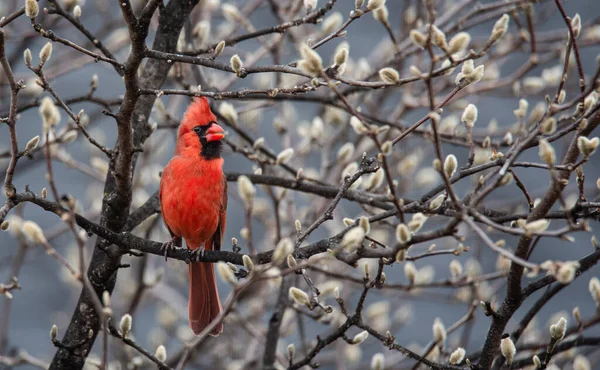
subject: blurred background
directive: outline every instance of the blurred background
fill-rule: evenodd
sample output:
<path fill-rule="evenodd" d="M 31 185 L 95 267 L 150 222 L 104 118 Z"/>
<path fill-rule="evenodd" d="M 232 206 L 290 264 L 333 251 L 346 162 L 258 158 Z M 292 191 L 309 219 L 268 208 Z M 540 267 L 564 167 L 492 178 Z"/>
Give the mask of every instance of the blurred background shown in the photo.
<path fill-rule="evenodd" d="M 13 355 L 21 349 L 49 363 L 56 350 L 49 339 L 49 328 L 55 323 L 62 338 L 81 290 L 80 284 L 40 247 L 18 238 L 13 231 L 0 233 L 0 278 L 4 283 L 16 274 L 23 289 L 13 292 L 13 299 L 0 298 L 2 354 Z M 355 160 L 363 150 L 376 155 L 372 144 L 357 140 L 349 125 L 339 130 L 338 118 L 347 124 L 348 114 L 325 109 L 319 102 L 268 100 L 231 100 L 239 115 L 239 124 L 256 138 L 264 136 L 266 145 L 276 153 L 290 146 L 297 150 L 289 164 L 338 187 L 341 165 L 326 166 L 344 141 L 356 143 Z M 115 319 L 128 311 L 141 278 L 152 285 L 144 294 L 134 316 L 133 332 L 139 343 L 151 352 L 160 344 L 166 345 L 168 354 L 178 351 L 193 335 L 187 324 L 187 266 L 182 262 L 151 255 L 140 257 L 124 256 L 123 261 L 132 267 L 120 271 L 113 301 Z M 368 297 L 367 322 L 391 329 L 398 343 L 416 350 L 430 343 L 432 321 L 438 316 L 448 327 L 467 313 L 473 293 L 502 302 L 506 282 L 501 279 L 484 283 L 475 289 L 432 288 L 415 291 L 384 289 L 372 292 Z M 86 96 L 95 77 L 99 84 L 93 95 L 110 104 L 85 101 L 69 104 L 73 111 L 85 110 L 91 135 L 109 148 L 116 142 L 116 121 L 102 113 L 105 108 L 115 113 L 124 90 L 122 80 L 107 63 L 99 63 L 55 42 L 52 57 L 44 69 L 54 89 L 64 99 Z M 98 222 L 107 163 L 103 155 L 80 135 L 74 142 L 61 146 L 53 159 L 54 172 L 60 194 L 69 194 L 78 200 L 78 212 Z M 140 206 L 159 188 L 160 172 L 172 155 L 175 139 L 173 124 L 179 121 L 190 97 L 162 95 L 149 121 L 159 127 L 146 143 L 137 165 L 132 210 Z M 32 106 L 20 113 L 17 130 L 20 147 L 35 135 L 42 135 L 42 123 L 37 105 L 46 94 L 34 83 L 35 75 L 25 67 L 21 57 L 25 48 L 31 49 L 36 64 L 38 52 L 46 42 L 34 31 L 25 16 L 4 27 L 8 57 L 16 77 L 25 81 L 27 87 L 19 96 L 19 106 Z M 235 318 L 252 317 L 251 326 L 266 324 L 279 290 L 274 283 L 253 290 L 259 299 L 245 298 L 225 327 L 225 334 L 208 345 L 230 361 L 196 359 L 188 368 L 244 368 L 238 360 L 248 358 L 247 352 L 260 349 L 260 342 L 242 340 L 247 334 L 235 324 Z M 523 96 L 528 100 L 530 110 L 556 89 L 549 82 L 547 88 L 533 94 L 515 93 L 512 84 L 481 94 L 462 95 L 444 110 L 442 117 L 457 120 L 467 102 L 477 105 L 479 113 L 474 135 L 483 139 L 493 128 L 499 138 L 515 123 L 514 110 Z M 346 37 L 333 39 L 318 50 L 327 66 L 341 42 L 348 42 L 350 49 L 349 74 L 356 76 L 362 62 L 374 67 L 390 53 L 391 45 L 384 27 L 369 14 L 350 25 Z M 129 39 L 116 2 L 60 0 L 67 10 L 77 2 L 82 8 L 81 22 L 123 61 L 129 55 Z M 433 145 L 417 133 L 400 142 L 393 162 L 395 167 L 412 154 L 418 159 L 416 169 L 399 177 L 401 197 L 414 200 L 439 184 L 439 176 L 432 176 Z M 497 271 L 498 259 L 476 236 L 461 227 L 468 251 L 459 256 L 442 255 L 415 261 L 417 268 L 425 268 L 433 282 L 449 278 L 448 262 L 457 258 L 472 275 Z M 584 318 L 595 314 L 595 307 L 587 288 L 589 279 L 600 274 L 597 265 L 551 300 L 536 318 L 534 326 L 542 336 L 559 313 L 572 321 L 571 311 L 578 305 Z M 595 0 L 580 0 L 563 3 L 569 17 L 579 12 L 583 22 L 582 41 L 581 60 L 587 77 L 596 72 L 600 38 L 600 9 Z M 77 246 L 59 218 L 29 203 L 11 211 L 11 216 L 37 222 L 44 230 L 52 246 L 71 261 L 77 261 Z M 592 233 L 574 233 L 575 243 L 545 237 L 531 256 L 532 262 L 575 260 L 593 251 L 590 237 L 598 234 L 598 224 L 591 222 Z M 191 16 L 187 32 L 203 19 L 210 20 L 211 32 L 204 46 L 245 31 L 224 18 L 220 1 L 205 0 Z M 285 236 L 294 236 L 294 219 L 309 224 L 311 210 L 330 203 L 321 197 L 289 192 L 280 213 Z M 260 186 L 253 217 L 254 244 L 259 251 L 274 249 L 274 240 L 271 198 Z M 44 156 L 40 151 L 19 161 L 14 182 L 19 192 L 27 186 L 37 194 L 46 186 Z M 362 354 L 346 350 L 347 344 L 337 343 L 338 356 L 345 365 L 336 364 L 334 355 L 323 354 L 323 368 L 366 368 L 373 353 L 383 351 L 380 341 L 369 340 L 359 347 Z M 490 322 L 477 308 L 474 321 L 448 338 L 448 349 L 460 342 L 469 352 L 480 350 Z M 530 54 L 526 46 L 489 64 L 485 57 L 474 64 L 486 63 L 486 84 L 509 75 L 525 63 Z M 175 67 L 165 87 L 181 88 L 181 81 L 197 85 L 190 68 L 197 68 L 208 83 L 207 91 L 232 79 L 234 75 L 201 67 Z M 365 110 L 390 118 L 402 101 L 424 92 L 421 84 L 393 90 L 379 105 L 372 101 L 377 95 L 365 98 Z M 370 211 L 344 199 L 336 210 L 335 217 L 308 237 L 307 244 L 342 231 L 344 217 L 356 218 Z M 226 250 L 230 250 L 232 236 L 241 240 L 242 253 L 248 253 L 239 231 L 244 227 L 244 207 L 238 196 L 235 183 L 230 183 Z M 537 32 L 566 33 L 565 24 L 552 1 L 543 1 L 533 7 Z M 227 90 L 280 86 L 289 87 L 307 79 L 283 74 L 278 82 L 272 74 L 261 74 L 231 80 Z M 497 190 L 485 203 L 489 208 L 518 213 L 527 211 L 525 200 L 516 185 Z M 266 1 L 231 1 L 241 9 L 253 9 L 247 19 L 257 30 L 279 24 Z M 75 28 L 61 17 L 40 13 L 37 21 L 60 36 L 82 45 L 90 45 Z M 544 194 L 550 177 L 545 170 L 529 168 L 514 169 L 534 199 Z M 224 171 L 253 173 L 255 164 L 226 145 Z M 160 217 L 152 217 L 135 230 L 135 234 L 160 242 L 169 240 Z M 412 1 L 388 1 L 389 21 L 393 30 L 400 30 Z M 216 59 L 227 64 L 232 54 L 239 54 L 244 60 L 262 44 L 254 39 L 228 48 Z M 590 200 L 599 197 L 594 182 L 600 175 L 600 162 L 594 157 L 585 167 L 586 179 L 590 179 L 586 192 Z M 297 38 L 319 40 L 329 32 L 322 23 L 295 28 Z M 10 139 L 6 127 L 0 128 L 0 172 L 4 175 L 8 164 Z M 485 42 L 496 18 L 468 29 L 475 44 Z M 287 317 L 288 327 L 280 342 L 282 354 L 288 343 L 298 342 L 297 321 Z M 397 121 L 408 126 L 423 116 L 428 109 L 418 107 L 405 111 Z M 9 92 L 4 75 L 0 76 L 0 117 L 7 117 Z M 110 368 L 125 368 L 123 345 L 115 338 L 111 343 L 111 353 L 117 355 Z M 551 68 L 562 68 L 562 59 L 558 57 L 527 72 L 525 76 L 538 77 Z M 385 268 L 389 284 L 407 284 L 401 265 Z M 331 330 L 328 326 L 305 319 L 307 340 Z M 361 278 L 364 268 L 353 269 L 339 262 L 329 262 L 328 269 Z M 312 141 L 307 139 L 315 116 L 326 122 L 322 137 Z M 444 150 L 457 156 L 460 167 L 466 163 L 468 148 L 444 144 Z M 354 1 L 339 0 L 330 14 L 338 12 L 344 20 L 354 7 Z M 24 1 L 8 0 L 0 1 L 0 17 L 13 13 Z M 340 281 L 346 299 L 355 303 L 360 285 Z M 382 241 L 393 241 L 394 233 L 384 223 L 371 232 Z M 282 49 L 281 64 L 295 62 L 299 57 L 293 44 Z M 513 331 L 519 318 L 543 291 L 538 292 L 527 301 L 506 328 Z M 577 90 L 576 70 L 571 71 L 566 85 L 567 97 L 575 97 Z M 456 184 L 457 195 L 463 196 L 472 188 L 473 179 L 467 178 Z M 514 249 L 517 237 L 490 232 L 492 239 L 505 239 L 508 249 Z M 433 215 L 425 226 L 426 231 L 442 226 L 447 218 Z M 564 194 L 568 204 L 577 201 L 574 177 Z M 455 248 L 458 242 L 450 237 L 436 241 L 436 249 Z M 315 272 L 313 276 L 319 286 L 331 287 L 331 278 Z M 536 148 L 522 154 L 521 161 L 539 161 Z M 426 252 L 432 243 L 412 246 L 408 255 Z M 408 76 L 408 65 L 420 63 L 418 57 L 405 60 L 401 75 Z M 218 281 L 222 300 L 227 296 L 231 286 Z M 232 129 L 228 129 L 230 142 L 245 145 Z M 517 27 L 511 18 L 508 39 L 518 36 Z M 459 5 L 465 1 L 443 1 L 440 10 Z M 69 119 L 64 111 L 57 132 L 67 127 Z M 554 146 L 560 158 L 569 139 Z M 87 240 L 86 256 L 90 257 L 95 238 Z M 270 57 L 261 59 L 257 64 L 275 64 Z M 99 358 L 99 340 L 90 358 Z M 218 110 L 222 102 L 211 100 L 214 110 Z M 559 221 L 552 221 L 551 228 L 565 226 Z M 335 306 L 332 297 L 322 299 Z"/>

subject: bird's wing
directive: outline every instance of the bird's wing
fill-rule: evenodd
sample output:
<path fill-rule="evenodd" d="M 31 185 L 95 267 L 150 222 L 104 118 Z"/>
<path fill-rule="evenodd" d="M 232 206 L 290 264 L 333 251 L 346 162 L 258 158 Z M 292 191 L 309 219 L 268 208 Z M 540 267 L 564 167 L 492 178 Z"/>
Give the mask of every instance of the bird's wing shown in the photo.
<path fill-rule="evenodd" d="M 163 222 L 168 230 L 170 235 L 173 240 L 175 248 L 176 247 L 182 248 L 182 238 L 175 238 L 176 236 L 172 231 L 163 216 Z M 168 170 L 168 165 L 163 171 L 162 175 L 161 176 L 161 184 L 158 195 L 161 208 L 161 213 L 164 213 L 163 210 L 162 196 L 163 188 L 162 176 L 164 176 L 166 171 Z"/>
<path fill-rule="evenodd" d="M 227 194 L 227 182 L 226 178 L 223 178 L 224 185 L 223 188 L 223 192 L 221 201 L 220 218 L 219 223 L 215 232 L 212 239 L 213 241 L 213 250 L 220 250 L 223 240 L 225 230 L 226 222 L 226 213 L 228 197 Z"/>

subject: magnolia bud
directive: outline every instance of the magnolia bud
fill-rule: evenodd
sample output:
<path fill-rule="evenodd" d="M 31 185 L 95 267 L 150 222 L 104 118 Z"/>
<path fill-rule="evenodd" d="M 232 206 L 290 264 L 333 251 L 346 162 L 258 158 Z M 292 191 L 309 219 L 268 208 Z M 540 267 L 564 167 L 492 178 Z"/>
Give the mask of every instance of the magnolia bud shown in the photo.
<path fill-rule="evenodd" d="M 32 58 L 32 54 L 29 48 L 27 48 L 24 52 L 23 54 L 24 58 L 25 65 L 28 67 L 31 65 Z"/>
<path fill-rule="evenodd" d="M 551 337 L 554 341 L 558 341 L 563 339 L 565 335 L 567 322 L 565 318 L 561 317 L 557 323 L 550 326 L 550 329 Z"/>
<path fill-rule="evenodd" d="M 507 364 L 511 365 L 516 353 L 516 348 L 514 344 L 514 343 L 509 336 L 507 336 L 501 340 L 501 345 L 500 343 L 501 351 L 502 355 L 506 358 Z"/>
<path fill-rule="evenodd" d="M 507 30 L 508 29 L 509 17 L 506 13 L 505 14 L 501 16 L 501 18 L 497 20 L 492 30 L 488 43 L 492 44 L 499 40 L 499 39 L 503 37 Z"/>
<path fill-rule="evenodd" d="M 238 193 L 240 197 L 244 202 L 247 207 L 252 203 L 256 193 L 256 189 L 250 179 L 246 175 L 242 175 L 237 178 L 238 186 Z"/>
<path fill-rule="evenodd" d="M 124 314 L 120 321 L 120 329 L 123 336 L 123 337 L 127 337 L 129 332 L 131 331 L 132 325 L 132 318 L 130 314 Z"/>
<path fill-rule="evenodd" d="M 287 148 L 281 152 L 277 155 L 275 164 L 277 165 L 286 163 L 293 157 L 294 153 L 294 149 L 290 148 Z"/>
<path fill-rule="evenodd" d="M 226 283 L 234 285 L 237 281 L 233 272 L 226 263 L 222 262 L 217 262 L 216 267 L 217 272 L 220 278 Z"/>
<path fill-rule="evenodd" d="M 240 57 L 236 54 L 230 58 L 230 65 L 234 72 L 239 75 L 243 67 L 243 63 Z"/>
<path fill-rule="evenodd" d="M 39 55 L 42 66 L 43 65 L 50 59 L 52 52 L 52 44 L 53 43 L 49 42 L 45 44 L 45 45 L 41 50 Z"/>
<path fill-rule="evenodd" d="M 435 342 L 439 344 L 444 342 L 446 338 L 447 334 L 445 327 L 440 318 L 436 318 L 434 321 L 432 329 L 433 333 L 433 338 Z"/>
<path fill-rule="evenodd" d="M 355 335 L 351 341 L 352 344 L 360 344 L 366 340 L 368 338 L 369 334 L 366 330 L 363 331 Z"/>
<path fill-rule="evenodd" d="M 26 0 L 25 5 L 25 12 L 26 16 L 32 19 L 36 17 L 38 15 L 39 11 L 39 7 L 36 0 Z"/>
<path fill-rule="evenodd" d="M 166 349 L 163 345 L 160 345 L 156 350 L 155 354 L 154 355 L 159 361 L 164 362 L 166 359 L 167 358 Z"/>
<path fill-rule="evenodd" d="M 388 68 L 383 68 L 378 72 L 380 77 L 382 81 L 389 83 L 396 83 L 399 81 L 400 77 L 398 71 L 392 68 L 386 67 Z"/>
<path fill-rule="evenodd" d="M 462 122 L 468 127 L 473 127 L 475 122 L 476 122 L 478 116 L 478 112 L 477 107 L 473 104 L 469 104 L 465 109 L 461 118 Z"/>
<path fill-rule="evenodd" d="M 254 269 L 254 264 L 250 256 L 248 255 L 243 255 L 242 258 L 243 264 L 246 269 L 250 272 Z"/>
<path fill-rule="evenodd" d="M 302 290 L 295 287 L 291 287 L 289 290 L 289 295 L 297 304 L 301 305 L 305 305 L 310 307 L 310 300 L 307 293 Z"/>

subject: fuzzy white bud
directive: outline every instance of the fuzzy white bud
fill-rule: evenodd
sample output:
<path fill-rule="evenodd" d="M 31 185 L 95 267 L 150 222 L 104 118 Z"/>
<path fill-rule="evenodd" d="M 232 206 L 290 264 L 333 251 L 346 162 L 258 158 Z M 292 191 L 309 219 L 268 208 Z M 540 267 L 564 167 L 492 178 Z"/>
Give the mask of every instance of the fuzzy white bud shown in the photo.
<path fill-rule="evenodd" d="M 478 112 L 477 107 L 473 104 L 469 104 L 464 110 L 462 115 L 461 120 L 467 127 L 473 127 L 476 121 L 478 116 Z"/>
<path fill-rule="evenodd" d="M 277 245 L 274 251 L 272 258 L 272 263 L 276 265 L 280 264 L 282 262 L 286 259 L 288 255 L 293 252 L 294 247 L 293 243 L 290 238 L 282 238 Z"/>
<path fill-rule="evenodd" d="M 442 343 L 445 341 L 447 334 L 445 327 L 443 323 L 440 318 L 436 318 L 434 321 L 432 329 L 433 333 L 433 338 L 436 343 Z"/>
<path fill-rule="evenodd" d="M 362 243 L 364 239 L 365 235 L 365 230 L 361 227 L 354 227 L 346 232 L 343 237 L 340 243 L 340 247 L 345 249 L 349 252 L 355 251 Z"/>
<path fill-rule="evenodd" d="M 411 239 L 411 234 L 409 229 L 403 222 L 396 227 L 396 240 L 401 243 L 404 244 L 408 243 Z"/>
<path fill-rule="evenodd" d="M 323 69 L 322 60 L 318 53 L 305 43 L 302 43 L 299 49 L 302 59 L 298 64 L 298 67 L 308 73 L 314 76 L 320 75 Z"/>
<path fill-rule="evenodd" d="M 444 162 L 444 171 L 447 177 L 450 178 L 453 176 L 456 171 L 458 165 L 456 157 L 452 154 L 451 154 L 446 157 L 446 158 Z"/>
<path fill-rule="evenodd" d="M 417 30 L 412 29 L 414 30 L 410 30 L 409 37 L 413 44 L 422 49 L 424 49 L 427 44 L 427 37 L 423 34 Z"/>
<path fill-rule="evenodd" d="M 154 355 L 159 361 L 164 362 L 166 359 L 167 358 L 166 349 L 164 346 L 165 345 L 159 345 L 159 346 L 156 350 Z"/>
<path fill-rule="evenodd" d="M 508 28 L 509 21 L 509 17 L 508 14 L 503 14 L 495 23 L 493 28 L 488 42 L 491 44 L 495 43 L 497 41 L 504 36 Z"/>
<path fill-rule="evenodd" d="M 539 142 L 539 153 L 540 159 L 550 166 L 554 165 L 556 158 L 555 150 L 552 146 L 548 141 L 544 139 L 540 139 Z"/>
<path fill-rule="evenodd" d="M 36 17 L 39 13 L 39 8 L 38 4 L 36 0 L 26 0 L 25 5 L 25 12 L 26 16 L 32 19 Z"/>
<path fill-rule="evenodd" d="M 372 357 L 371 362 L 371 370 L 383 370 L 384 366 L 385 358 L 383 353 L 377 353 Z"/>
<path fill-rule="evenodd" d="M 311 11 L 315 9 L 316 9 L 317 4 L 317 0 L 305 0 L 303 1 L 304 7 L 305 7 L 307 11 Z"/>
<path fill-rule="evenodd" d="M 352 344 L 357 345 L 355 344 L 360 344 L 362 343 L 368 338 L 369 334 L 366 330 L 363 331 L 355 335 L 351 341 Z"/>
<path fill-rule="evenodd" d="M 233 105 L 227 102 L 222 102 L 224 103 L 221 103 L 218 110 L 219 114 L 225 118 L 228 122 L 233 124 L 237 124 L 238 120 L 238 115 Z"/>
<path fill-rule="evenodd" d="M 52 51 L 53 47 L 51 42 L 47 42 L 41 50 L 39 55 L 40 59 L 42 65 L 46 63 L 50 58 L 52 54 Z"/>
<path fill-rule="evenodd" d="M 238 193 L 240 197 L 244 202 L 247 207 L 252 203 L 256 193 L 256 189 L 250 179 L 246 175 L 242 175 L 237 178 L 238 186 Z"/>
<path fill-rule="evenodd" d="M 400 77 L 398 71 L 392 68 L 388 67 L 384 68 L 382 68 L 378 73 L 382 81 L 389 83 L 396 83 L 399 81 Z"/>
<path fill-rule="evenodd" d="M 220 279 L 226 283 L 234 285 L 237 281 L 233 272 L 226 263 L 222 262 L 217 262 L 216 265 L 216 269 Z"/>
<path fill-rule="evenodd" d="M 300 289 L 295 287 L 291 287 L 289 290 L 289 297 L 295 302 L 300 305 L 303 305 L 310 306 L 310 301 L 309 297 L 307 293 Z"/>
<path fill-rule="evenodd" d="M 563 317 L 561 317 L 556 324 L 554 324 L 550 326 L 550 330 L 551 338 L 556 341 L 562 340 L 564 338 L 566 331 L 567 320 Z"/>
<path fill-rule="evenodd" d="M 123 336 L 123 337 L 127 337 L 132 328 L 132 317 L 131 315 L 127 313 L 128 314 L 123 315 L 120 321 L 120 329 Z"/>
<path fill-rule="evenodd" d="M 500 346 L 502 355 L 506 358 L 507 364 L 511 365 L 516 354 L 516 348 L 514 344 L 514 343 L 510 337 L 506 337 L 501 340 L 501 342 Z"/>
<path fill-rule="evenodd" d="M 597 137 L 590 139 L 584 136 L 580 136 L 577 140 L 577 145 L 579 150 L 584 158 L 587 158 L 594 153 L 598 146 L 600 142 L 600 139 Z"/>
<path fill-rule="evenodd" d="M 275 164 L 277 165 L 286 163 L 293 157 L 294 153 L 294 149 L 290 148 L 288 148 L 282 151 L 277 155 Z"/>
<path fill-rule="evenodd" d="M 36 223 L 32 221 L 25 221 L 22 226 L 22 230 L 25 235 L 31 240 L 36 243 L 43 244 L 47 243 L 47 240 L 40 226 Z"/>
<path fill-rule="evenodd" d="M 243 264 L 249 273 L 250 272 L 254 269 L 254 263 L 249 255 L 243 255 L 242 258 Z"/>
<path fill-rule="evenodd" d="M 387 0 L 369 0 L 367 3 L 367 9 L 372 11 L 373 10 L 377 9 L 385 5 L 386 1 Z"/>
<path fill-rule="evenodd" d="M 452 352 L 449 358 L 449 364 L 453 365 L 457 365 L 461 363 L 464 359 L 466 352 L 464 348 L 460 347 L 458 348 Z"/>
<path fill-rule="evenodd" d="M 236 54 L 232 56 L 230 60 L 230 65 L 234 72 L 239 75 L 243 67 L 243 63 L 239 55 Z"/>
<path fill-rule="evenodd" d="M 466 32 L 460 32 L 451 38 L 448 44 L 448 53 L 452 55 L 462 51 L 467 48 L 471 40 L 470 34 Z"/>

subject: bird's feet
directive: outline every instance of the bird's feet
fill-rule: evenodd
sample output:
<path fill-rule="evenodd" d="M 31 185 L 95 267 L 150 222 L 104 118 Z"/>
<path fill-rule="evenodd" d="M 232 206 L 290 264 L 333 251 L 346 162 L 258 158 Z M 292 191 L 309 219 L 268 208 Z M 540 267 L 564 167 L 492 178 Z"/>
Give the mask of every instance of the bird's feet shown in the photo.
<path fill-rule="evenodd" d="M 181 237 L 177 236 L 173 236 L 172 239 L 162 245 L 160 250 L 164 253 L 165 261 L 167 260 L 167 255 L 170 250 L 175 250 L 179 244 L 180 246 L 181 244 Z"/>
<path fill-rule="evenodd" d="M 202 245 L 198 248 L 193 250 L 191 256 L 191 262 L 199 262 L 199 260 L 203 257 L 205 249 L 204 245 Z"/>

